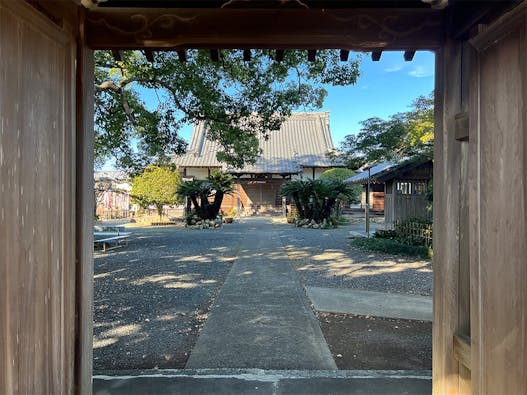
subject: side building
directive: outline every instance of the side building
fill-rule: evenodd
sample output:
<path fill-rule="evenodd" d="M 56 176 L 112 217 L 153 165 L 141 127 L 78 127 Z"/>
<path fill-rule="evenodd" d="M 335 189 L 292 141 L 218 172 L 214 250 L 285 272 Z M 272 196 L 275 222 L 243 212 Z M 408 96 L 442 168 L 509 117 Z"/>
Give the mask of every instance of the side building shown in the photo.
<path fill-rule="evenodd" d="M 316 179 L 327 169 L 343 166 L 337 160 L 328 158 L 328 154 L 334 151 L 329 125 L 329 112 L 315 112 L 311 113 L 293 113 L 282 125 L 281 130 L 269 132 L 269 139 L 259 136 L 259 142 L 262 153 L 254 165 L 248 165 L 240 169 L 231 167 L 217 160 L 216 155 L 220 148 L 219 144 L 207 139 L 207 130 L 202 122 L 195 125 L 187 153 L 181 156 L 176 156 L 172 159 L 178 167 L 184 179 L 206 179 L 213 170 L 220 170 L 233 175 L 235 182 L 235 194 L 225 197 L 222 209 L 226 211 L 235 208 L 239 214 L 251 215 L 281 211 L 283 202 L 280 193 L 280 188 L 285 182 L 295 179 Z"/>
<path fill-rule="evenodd" d="M 130 195 L 131 187 L 131 182 L 129 178 L 125 173 L 118 171 L 99 171 L 94 173 L 94 182 L 95 202 L 96 206 L 95 211 L 97 218 L 102 219 L 109 219 L 128 218 L 132 213 L 132 207 Z"/>
<path fill-rule="evenodd" d="M 432 218 L 432 212 L 428 209 L 429 203 L 426 196 L 427 185 L 432 180 L 433 172 L 433 163 L 431 159 L 413 158 L 398 164 L 389 162 L 384 162 L 372 167 L 368 170 L 358 174 L 344 181 L 351 184 L 359 184 L 365 186 L 361 198 L 362 204 L 366 204 L 366 195 L 367 193 L 371 211 L 384 212 L 386 228 L 392 228 L 395 221 L 411 217 Z"/>

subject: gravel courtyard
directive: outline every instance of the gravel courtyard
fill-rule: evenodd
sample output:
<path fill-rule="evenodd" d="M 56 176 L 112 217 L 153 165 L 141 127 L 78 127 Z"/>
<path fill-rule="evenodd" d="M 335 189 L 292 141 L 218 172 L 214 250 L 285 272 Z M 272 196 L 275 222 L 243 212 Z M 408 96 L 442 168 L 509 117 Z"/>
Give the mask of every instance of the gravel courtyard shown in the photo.
<path fill-rule="evenodd" d="M 432 270 L 430 262 L 363 252 L 349 247 L 348 231 L 358 228 L 356 224 L 342 226 L 334 230 L 324 230 L 295 228 L 278 220 L 266 219 L 245 219 L 216 230 L 192 230 L 179 226 L 147 228 L 131 227 L 133 235 L 128 246 L 95 253 L 94 318 L 94 371 L 164 368 L 184 368 L 211 306 L 234 262 L 239 254 L 240 240 L 251 236 L 252 230 L 264 223 L 275 228 L 282 245 L 304 286 L 339 287 L 430 295 L 432 291 Z M 335 321 L 331 315 L 317 313 L 324 335 L 340 369 L 374 369 L 391 368 L 398 352 L 412 345 L 403 339 L 399 351 L 396 346 L 387 360 L 391 365 L 377 363 L 368 365 L 362 359 L 367 357 L 368 333 L 362 335 L 361 341 L 365 344 L 364 357 L 353 349 L 354 357 L 341 348 L 350 329 L 367 327 L 375 331 L 375 325 L 363 326 L 364 317 L 340 316 Z M 392 325 L 384 325 L 372 340 L 378 343 L 384 332 L 399 328 L 410 328 L 409 338 L 419 347 L 422 358 L 413 365 L 400 368 L 427 369 L 431 344 L 431 325 L 425 322 L 399 321 Z M 387 338 L 392 338 L 394 333 L 386 333 Z"/>

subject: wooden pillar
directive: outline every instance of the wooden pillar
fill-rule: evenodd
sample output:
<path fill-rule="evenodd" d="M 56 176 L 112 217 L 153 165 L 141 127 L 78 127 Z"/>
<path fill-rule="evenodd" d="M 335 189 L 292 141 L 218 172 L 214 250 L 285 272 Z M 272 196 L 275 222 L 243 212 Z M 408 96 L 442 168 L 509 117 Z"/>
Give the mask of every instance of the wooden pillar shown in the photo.
<path fill-rule="evenodd" d="M 473 394 L 525 394 L 527 387 L 527 194 L 527 2 L 524 2 L 491 25 L 480 28 L 479 34 L 470 40 L 477 54 L 472 66 L 469 146 L 470 150 L 470 248 L 471 280 L 471 358 Z"/>
<path fill-rule="evenodd" d="M 77 45 L 75 32 L 77 28 L 76 7 L 72 2 L 55 2 L 52 8 L 60 14 L 60 19 L 51 18 L 21 1 L 0 0 L 0 267 L 0 394 L 70 394 L 75 392 L 77 309 L 76 279 L 78 266 L 76 224 L 76 90 L 75 85 Z M 94 193 L 90 189 L 87 199 L 91 199 Z"/>
<path fill-rule="evenodd" d="M 93 51 L 86 47 L 84 36 L 84 12 L 80 9 L 79 35 L 77 41 L 76 99 L 76 136 L 77 140 L 76 147 L 76 253 L 77 272 L 76 277 L 76 318 L 75 377 L 75 393 L 80 394 L 92 394 L 93 324 L 93 227 L 94 223 L 93 208 L 95 206 L 93 190 L 94 146 L 94 62 Z"/>
<path fill-rule="evenodd" d="M 436 124 L 434 178 L 434 313 L 433 336 L 433 394 L 521 394 L 527 387 L 527 264 L 527 202 L 527 2 L 524 2 L 489 26 L 480 26 L 477 35 L 468 42 L 447 41 L 437 57 L 436 78 Z"/>
<path fill-rule="evenodd" d="M 464 51 L 462 42 L 448 41 L 436 56 L 435 124 L 434 181 L 434 311 L 433 334 L 433 393 L 438 395 L 462 394 L 467 392 L 461 388 L 459 363 L 454 356 L 453 339 L 458 330 L 459 320 L 459 262 L 460 194 L 461 145 L 455 138 L 455 116 L 462 111 L 468 99 L 462 95 L 463 73 L 463 62 L 468 61 L 463 56 Z"/>

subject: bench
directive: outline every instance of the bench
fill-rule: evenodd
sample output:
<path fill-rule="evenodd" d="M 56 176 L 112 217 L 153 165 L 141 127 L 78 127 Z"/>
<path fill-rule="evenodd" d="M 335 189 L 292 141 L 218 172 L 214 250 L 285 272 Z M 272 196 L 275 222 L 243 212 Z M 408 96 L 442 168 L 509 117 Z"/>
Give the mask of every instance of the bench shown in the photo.
<path fill-rule="evenodd" d="M 128 239 L 132 232 L 124 232 L 124 227 L 98 227 L 100 226 L 94 228 L 94 245 L 98 244 L 102 244 L 103 252 L 106 252 L 108 244 L 114 244 L 117 246 L 123 242 L 127 247 L 128 243 Z"/>

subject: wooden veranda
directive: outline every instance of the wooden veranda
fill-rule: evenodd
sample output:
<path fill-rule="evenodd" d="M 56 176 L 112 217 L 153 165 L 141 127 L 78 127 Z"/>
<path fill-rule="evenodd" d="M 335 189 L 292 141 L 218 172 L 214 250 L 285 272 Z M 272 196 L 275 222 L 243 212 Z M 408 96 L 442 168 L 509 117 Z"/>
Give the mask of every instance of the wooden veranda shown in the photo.
<path fill-rule="evenodd" d="M 141 49 L 151 59 L 158 51 L 175 50 L 184 61 L 186 48 L 205 48 L 215 59 L 223 48 L 243 48 L 247 56 L 253 47 L 274 50 L 278 61 L 287 49 L 305 49 L 312 58 L 318 49 L 339 48 L 344 61 L 351 50 L 370 52 L 374 61 L 382 57 L 382 51 L 401 50 L 408 62 L 417 50 L 436 51 L 436 118 L 434 180 L 434 254 L 433 390 L 435 394 L 525 394 L 527 386 L 527 235 L 526 230 L 527 152 L 527 1 L 402 0 L 285 0 L 275 1 L 253 0 L 105 0 L 0 0 L 0 296 L 0 392 L 5 394 L 62 393 L 91 393 L 92 328 L 93 106 L 93 49 L 111 49 L 118 58 L 120 50 Z"/>

